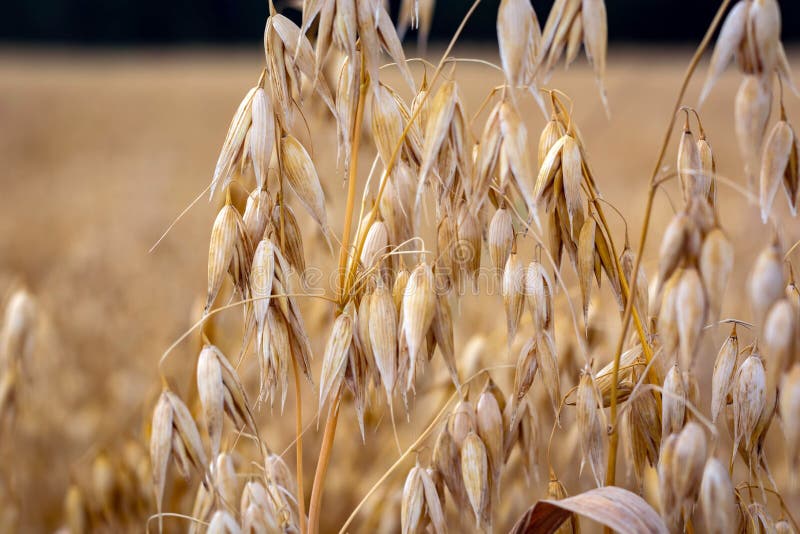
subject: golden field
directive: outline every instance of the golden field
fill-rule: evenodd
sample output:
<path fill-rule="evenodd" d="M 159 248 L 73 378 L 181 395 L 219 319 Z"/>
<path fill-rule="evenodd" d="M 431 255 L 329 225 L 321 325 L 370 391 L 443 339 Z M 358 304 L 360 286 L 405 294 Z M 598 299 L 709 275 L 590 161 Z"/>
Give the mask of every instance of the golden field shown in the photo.
<path fill-rule="evenodd" d="M 41 328 L 21 383 L 13 419 L 4 422 L 0 439 L 0 504 L 4 529 L 24 531 L 51 531 L 63 523 L 64 494 L 71 483 L 90 489 L 97 455 L 114 459 L 127 439 L 146 444 L 150 416 L 160 388 L 158 358 L 196 319 L 196 300 L 205 296 L 209 233 L 217 206 L 202 199 L 151 254 L 148 250 L 172 221 L 208 184 L 231 116 L 245 92 L 257 81 L 264 55 L 236 50 L 105 52 L 0 49 L 0 160 L 2 167 L 0 214 L 0 296 L 24 283 L 40 303 Z M 632 244 L 637 242 L 647 183 L 691 49 L 611 49 L 607 82 L 612 115 L 609 121 L 600 104 L 592 73 L 583 60 L 566 71 L 558 69 L 550 85 L 570 95 L 600 192 L 627 217 Z M 387 420 L 368 432 L 363 450 L 351 406 L 345 405 L 331 464 L 332 473 L 325 496 L 325 531 L 335 531 L 361 497 L 397 456 Z M 736 265 L 722 315 L 747 320 L 751 315 L 742 290 L 751 265 L 772 232 L 758 220 L 758 209 L 725 185 L 720 185 L 720 218 L 736 247 Z M 462 370 L 515 362 L 505 351 L 505 324 L 500 297 L 468 298 L 462 300 L 456 327 L 456 353 L 477 360 Z M 700 112 L 721 175 L 744 186 L 741 160 L 733 131 L 733 102 L 740 75 L 729 69 Z M 329 222 L 340 237 L 345 189 L 342 174 L 335 171 L 335 129 L 312 104 L 307 115 L 315 161 L 327 195 Z M 470 116 L 503 75 L 486 66 L 466 63 L 454 68 Z M 681 196 L 673 179 L 658 195 L 644 265 L 653 277 L 660 236 Z M 274 451 L 283 451 L 294 440 L 292 394 L 284 414 L 264 406 L 259 413 L 264 437 Z M 177 391 L 190 392 L 197 343 L 194 336 L 170 355 L 164 370 Z M 402 445 L 409 446 L 445 397 L 434 395 L 436 403 L 418 398 L 409 422 L 398 416 Z M 305 303 L 306 323 L 318 356 L 329 331 L 331 308 L 318 303 Z M 334 264 L 319 232 L 304 235 L 307 264 L 329 268 Z M 305 436 L 306 492 L 310 489 L 321 431 L 312 424 Z M 399 497 L 407 467 L 394 474 L 377 500 L 399 512 Z M 800 223 L 789 217 L 781 195 L 776 203 L 785 226 L 780 230 L 787 245 L 800 239 Z M 514 512 L 497 529 L 509 527 L 524 508 L 543 494 L 540 488 L 512 496 Z M 704 338 L 706 380 L 725 331 L 716 331 Z M 526 116 L 532 150 L 545 119 L 528 101 Z M 707 62 L 702 63 L 691 85 L 685 105 L 695 105 Z M 317 393 L 305 385 L 305 420 L 313 424 Z M 362 146 L 362 181 L 368 172 L 375 148 L 369 141 Z M 498 60 L 480 47 L 463 47 L 455 55 Z M 785 482 L 780 439 L 774 439 L 776 477 Z M 787 112 L 796 124 L 800 116 L 800 99 L 787 94 Z M 606 342 L 613 345 L 619 321 L 616 314 L 608 314 Z M 676 128 L 666 161 L 673 167 L 680 129 Z M 619 217 L 610 213 L 611 224 L 621 244 L 624 230 Z M 590 482 L 585 478 L 567 477 L 575 494 Z M 800 72 L 800 52 L 788 50 L 795 74 Z M 257 366 L 245 364 L 245 375 L 257 380 Z M 485 112 L 471 129 L 479 137 Z M 708 391 L 701 388 L 701 404 L 707 411 Z M 387 447 L 375 453 L 376 434 Z M 293 467 L 293 448 L 285 456 Z M 565 430 L 559 439 L 575 439 Z M 727 450 L 728 434 L 720 424 Z M 499 382 L 508 391 L 508 376 Z M 800 250 L 791 259 L 797 267 Z M 607 363 L 611 346 L 601 358 Z M 601 298 L 612 299 L 605 288 Z"/>

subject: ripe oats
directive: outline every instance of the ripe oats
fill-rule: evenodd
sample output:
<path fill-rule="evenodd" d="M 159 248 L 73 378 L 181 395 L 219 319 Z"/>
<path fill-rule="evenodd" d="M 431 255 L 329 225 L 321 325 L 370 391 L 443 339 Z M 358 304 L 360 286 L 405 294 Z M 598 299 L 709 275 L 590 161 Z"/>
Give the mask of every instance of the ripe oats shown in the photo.
<path fill-rule="evenodd" d="M 736 366 L 739 349 L 738 337 L 735 324 L 728 338 L 727 337 L 720 350 L 715 361 L 712 379 L 712 388 L 711 411 L 712 421 L 716 421 L 720 413 L 722 413 L 727 401 L 727 397 L 730 391 Z"/>
<path fill-rule="evenodd" d="M 707 461 L 703 472 L 699 495 L 699 502 L 704 518 L 705 527 L 710 534 L 723 534 L 735 531 L 738 523 L 738 512 L 733 485 L 729 476 L 727 469 L 721 461 L 712 457 Z"/>

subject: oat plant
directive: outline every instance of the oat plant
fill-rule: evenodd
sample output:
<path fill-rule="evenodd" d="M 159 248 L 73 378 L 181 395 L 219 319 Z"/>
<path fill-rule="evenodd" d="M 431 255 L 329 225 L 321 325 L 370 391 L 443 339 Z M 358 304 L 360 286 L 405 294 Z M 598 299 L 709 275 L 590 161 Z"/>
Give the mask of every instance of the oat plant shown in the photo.
<path fill-rule="evenodd" d="M 798 206 L 798 139 L 784 104 L 794 87 L 780 36 L 781 16 L 777 0 L 722 1 L 679 86 L 652 169 L 638 244 L 610 224 L 608 216 L 627 218 L 640 206 L 615 207 L 603 198 L 604 181 L 591 166 L 591 138 L 583 135 L 572 111 L 579 106 L 602 106 L 613 117 L 605 89 L 607 26 L 604 0 L 556 0 L 548 14 L 537 14 L 528 0 L 501 0 L 497 14 L 498 63 L 450 55 L 479 0 L 472 5 L 437 64 L 407 56 L 400 36 L 416 28 L 423 48 L 432 23 L 433 0 L 403 0 L 397 23 L 379 0 L 304 0 L 298 24 L 270 4 L 264 35 L 264 62 L 235 112 L 206 190 L 219 212 L 211 225 L 207 284 L 199 319 L 160 359 L 172 361 L 186 339 L 197 339 L 196 359 L 176 376 L 165 376 L 149 429 L 155 514 L 147 524 L 212 532 L 450 531 L 576 532 L 584 518 L 621 532 L 796 532 L 785 476 L 776 477 L 772 465 L 800 466 L 800 295 L 793 276 L 788 226 Z M 740 176 L 719 176 L 712 143 L 723 133 L 704 130 L 701 107 L 687 100 L 687 87 L 719 29 L 700 101 L 714 99 L 713 84 L 732 61 L 743 75 L 731 120 L 742 154 Z M 719 209 L 724 189 L 741 196 L 759 212 L 747 224 L 763 225 L 763 248 L 752 267 L 734 259 L 735 242 Z M 575 102 L 557 87 L 557 65 L 575 62 L 583 47 L 599 92 L 595 102 Z M 458 68 L 461 61 L 479 62 L 496 84 L 478 109 L 464 100 Z M 461 320 L 461 301 L 468 293 L 505 314 L 500 333 Z M 653 201 L 666 186 L 681 191 L 674 215 L 657 236 L 651 236 Z M 337 143 L 336 168 L 315 158 L 314 143 Z M 308 269 L 327 269 L 331 286 L 308 288 Z M 467 336 L 487 346 L 492 358 L 477 363 Z M 336 432 L 345 417 L 358 423 L 354 436 Z M 656 256 L 642 259 L 650 237 L 661 241 Z M 728 284 L 735 272 L 749 273 L 746 288 Z M 272 447 L 291 441 L 295 462 Z M 319 115 L 327 128 L 308 130 L 307 120 Z M 786 440 L 777 448 L 764 445 L 782 430 Z M 285 410 L 295 412 L 294 431 L 282 422 Z M 376 472 L 375 455 L 395 463 Z M 779 189 L 789 204 L 789 213 L 779 211 Z M 341 205 L 325 197 L 341 186 Z M 303 405 L 303 392 L 313 391 L 316 403 Z M 175 384 L 195 383 L 185 397 Z M 171 474 L 173 469 L 191 482 L 188 488 Z M 725 306 L 737 297 L 751 308 Z"/>

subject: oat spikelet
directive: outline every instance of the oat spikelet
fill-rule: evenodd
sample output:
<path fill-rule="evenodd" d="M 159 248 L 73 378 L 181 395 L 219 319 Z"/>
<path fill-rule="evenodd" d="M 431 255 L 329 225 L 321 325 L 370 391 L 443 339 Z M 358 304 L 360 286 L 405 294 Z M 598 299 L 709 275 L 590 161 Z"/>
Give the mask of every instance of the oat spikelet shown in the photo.
<path fill-rule="evenodd" d="M 495 212 L 490 223 L 488 232 L 487 241 L 490 257 L 497 273 L 502 274 L 512 250 L 514 235 L 512 219 L 511 215 L 508 209 L 502 207 Z"/>
<path fill-rule="evenodd" d="M 211 347 L 207 344 L 200 353 L 197 366 L 197 382 L 198 392 L 203 409 L 203 413 L 206 424 L 206 428 L 211 442 L 211 450 L 213 457 L 219 453 L 223 422 L 225 394 L 222 382 L 222 372 L 221 367 Z"/>
<path fill-rule="evenodd" d="M 337 86 L 335 103 L 339 119 L 336 124 L 337 130 L 337 161 L 345 170 L 349 170 L 352 147 L 353 131 L 359 95 L 360 75 L 360 53 L 344 58 L 340 69 Z"/>
<path fill-rule="evenodd" d="M 782 420 L 789 462 L 793 473 L 797 473 L 797 468 L 800 463 L 800 420 L 797 416 L 800 411 L 800 363 L 795 363 L 788 372 L 784 375 L 779 393 L 779 408 Z M 797 476 L 793 475 L 791 482 L 796 486 Z"/>
<path fill-rule="evenodd" d="M 508 83 L 514 88 L 526 85 L 529 81 L 528 76 L 537 53 L 541 34 L 539 23 L 533 8 L 528 0 L 502 0 L 498 9 L 497 28 L 498 43 L 502 66 Z"/>
<path fill-rule="evenodd" d="M 521 350 L 517 359 L 514 380 L 514 391 L 512 401 L 513 408 L 511 417 L 512 421 L 516 419 L 516 408 L 531 388 L 538 368 L 537 353 L 537 337 L 532 337 L 523 345 Z"/>
<path fill-rule="evenodd" d="M 678 365 L 674 364 L 668 372 L 663 385 L 663 388 L 666 394 L 662 397 L 662 436 L 666 437 L 673 433 L 678 432 L 683 428 L 685 416 L 686 388 Z"/>
<path fill-rule="evenodd" d="M 734 439 L 733 455 L 738 449 L 739 445 L 743 442 L 748 453 L 755 444 L 757 426 L 767 404 L 766 377 L 763 363 L 759 355 L 754 351 L 741 365 L 737 373 L 732 389 L 733 397 Z"/>
<path fill-rule="evenodd" d="M 461 391 L 461 386 L 456 363 L 453 326 L 453 316 L 449 300 L 446 294 L 440 294 L 437 299 L 434 317 L 431 324 L 431 331 L 448 370 L 451 380 L 457 391 Z M 429 352 L 429 357 L 433 356 Z"/>
<path fill-rule="evenodd" d="M 763 154 L 761 160 L 760 183 L 760 194 L 759 198 L 762 222 L 767 223 L 775 196 L 779 188 L 783 184 L 792 151 L 795 147 L 797 141 L 790 125 L 784 120 L 780 120 L 774 126 L 764 145 Z"/>
<path fill-rule="evenodd" d="M 625 417 L 628 429 L 630 455 L 631 455 L 635 475 L 638 485 L 642 487 L 647 467 L 657 465 L 659 454 L 659 449 L 662 438 L 660 416 L 655 398 L 651 393 L 646 395 L 639 395 L 630 400 L 631 404 L 629 412 Z"/>
<path fill-rule="evenodd" d="M 269 163 L 275 143 L 275 121 L 270 101 L 263 88 L 259 87 L 255 92 L 252 102 L 252 124 L 248 135 L 250 156 L 252 161 L 258 187 L 261 191 L 266 188 Z"/>
<path fill-rule="evenodd" d="M 11 369 L 20 364 L 25 364 L 32 349 L 38 320 L 36 301 L 29 291 L 23 287 L 14 290 L 8 300 L 3 317 L 2 328 L 0 332 L 0 369 L 8 376 L 12 375 Z M 2 408 L 3 401 L 0 399 L 0 408 Z"/>
<path fill-rule="evenodd" d="M 476 418 L 475 411 L 471 403 L 466 400 L 461 400 L 455 407 L 448 423 L 450 432 L 454 442 L 457 447 L 461 448 L 468 434 L 476 430 Z"/>
<path fill-rule="evenodd" d="M 432 23 L 435 5 L 435 0 L 403 0 L 401 4 L 398 25 L 398 31 L 400 39 L 402 40 L 406 30 L 409 25 L 418 30 L 417 39 L 417 46 L 420 51 L 422 56 L 425 56 L 430 30 Z"/>
<path fill-rule="evenodd" d="M 172 407 L 165 393 L 161 395 L 154 411 L 151 430 L 150 449 L 150 456 L 153 469 L 153 482 L 157 511 L 159 515 L 159 532 L 163 531 L 163 518 L 161 514 L 163 498 L 172 445 L 173 423 Z"/>
<path fill-rule="evenodd" d="M 457 247 L 455 253 L 455 262 L 459 272 L 458 279 L 464 282 L 471 279 L 473 283 L 473 288 L 477 288 L 479 270 L 481 263 L 482 236 L 481 225 L 477 218 L 466 206 L 466 204 L 462 204 L 461 208 L 458 215 L 457 228 Z"/>
<path fill-rule="evenodd" d="M 688 517 L 696 501 L 706 461 L 707 442 L 705 434 L 702 428 L 698 423 L 691 421 L 681 431 L 675 444 L 671 466 L 673 491 L 679 505 L 683 507 L 683 514 Z"/>
<path fill-rule="evenodd" d="M 543 331 L 538 334 L 536 357 L 542 380 L 548 393 L 556 417 L 558 420 L 558 409 L 561 398 L 560 387 L 560 376 L 555 343 L 549 332 Z"/>
<path fill-rule="evenodd" d="M 716 164 L 713 152 L 711 146 L 706 137 L 704 132 L 701 130 L 697 143 L 697 150 L 700 160 L 700 172 L 696 178 L 697 191 L 700 196 L 707 199 L 712 206 L 716 203 L 716 185 L 715 181 L 716 171 Z"/>
<path fill-rule="evenodd" d="M 213 224 L 209 248 L 208 275 L 208 287 L 205 308 L 206 312 L 210 309 L 218 294 L 234 255 L 237 239 L 239 214 L 232 205 L 226 204 L 219 212 Z"/>
<path fill-rule="evenodd" d="M 799 203 L 800 205 L 800 139 L 793 130 L 794 137 L 789 158 L 783 177 L 784 192 L 787 199 L 790 212 L 794 218 L 796 217 Z"/>
<path fill-rule="evenodd" d="M 728 280 L 733 269 L 734 261 L 734 253 L 732 245 L 720 228 L 716 228 L 707 234 L 703 242 L 699 263 L 702 280 L 708 299 L 709 314 L 712 322 L 716 322 L 719 317 Z"/>
<path fill-rule="evenodd" d="M 265 30 L 265 42 L 269 37 L 268 32 L 273 39 L 278 38 L 287 53 L 283 60 L 286 72 L 293 80 L 295 84 L 299 84 L 300 72 L 309 79 L 314 80 L 312 88 L 316 94 L 320 97 L 336 118 L 335 110 L 331 93 L 325 77 L 317 76 L 313 49 L 308 39 L 290 19 L 280 14 L 274 14 L 269 17 Z M 271 78 L 277 77 L 278 72 L 273 68 Z M 272 54 L 267 53 L 268 61 Z M 297 93 L 301 92 L 298 86 Z M 292 97 L 287 92 L 287 97 Z"/>
<path fill-rule="evenodd" d="M 154 486 L 156 493 L 157 507 L 160 512 L 163 496 L 166 471 L 170 456 L 174 458 L 176 466 L 183 475 L 188 477 L 190 468 L 194 468 L 205 477 L 208 465 L 199 432 L 188 409 L 181 399 L 170 391 L 165 389 L 161 395 L 154 412 L 153 427 L 150 444 Z"/>
<path fill-rule="evenodd" d="M 735 129 L 749 182 L 754 185 L 763 138 L 770 112 L 771 102 L 771 93 L 769 81 L 765 81 L 754 75 L 745 76 L 736 95 L 734 116 L 735 122 Z"/>
<path fill-rule="evenodd" d="M 329 233 L 324 196 L 316 170 L 310 156 L 300 142 L 290 134 L 281 139 L 281 156 L 284 166 L 287 182 L 303 204 L 306 209 L 320 227 L 326 239 L 328 239 Z"/>
<path fill-rule="evenodd" d="M 380 220 L 376 220 L 370 226 L 364 241 L 360 259 L 362 266 L 365 271 L 369 271 L 375 267 L 381 261 L 388 250 L 389 244 L 389 237 L 388 230 L 385 223 Z"/>
<path fill-rule="evenodd" d="M 671 524 L 672 531 L 682 531 L 677 524 L 680 519 L 680 504 L 674 490 L 674 480 L 675 472 L 673 468 L 673 461 L 675 457 L 675 449 L 678 439 L 679 434 L 675 433 L 674 434 L 664 435 L 664 439 L 660 450 L 658 467 L 657 467 L 659 495 L 662 515 L 667 522 Z"/>
<path fill-rule="evenodd" d="M 372 102 L 371 124 L 373 137 L 377 146 L 379 155 L 385 167 L 389 165 L 392 153 L 403 132 L 404 125 L 403 118 L 395 98 L 387 87 L 382 84 L 377 84 L 374 90 Z"/>
<path fill-rule="evenodd" d="M 712 55 L 708 74 L 699 99 L 699 105 L 702 105 L 716 81 L 732 59 L 745 34 L 749 6 L 749 2 L 738 1 L 728 14 L 722 26 Z"/>
<path fill-rule="evenodd" d="M 253 257 L 253 264 L 250 274 L 250 290 L 251 298 L 255 299 L 253 307 L 257 329 L 257 342 L 261 343 L 264 327 L 272 293 L 272 286 L 275 275 L 275 263 L 274 244 L 266 238 L 259 242 Z"/>
<path fill-rule="evenodd" d="M 583 160 L 580 147 L 575 139 L 571 135 L 566 135 L 562 151 L 562 165 L 564 196 L 565 198 L 568 216 L 570 232 L 573 233 L 573 220 L 577 218 L 576 214 L 580 211 L 583 217 L 583 208 L 581 196 L 581 185 L 583 181 Z"/>
<path fill-rule="evenodd" d="M 582 0 L 581 13 L 582 26 L 584 37 L 583 41 L 587 57 L 593 66 L 600 95 L 607 114 L 610 112 L 604 85 L 606 61 L 607 41 L 607 21 L 605 0 Z"/>
<path fill-rule="evenodd" d="M 670 277 L 678 265 L 685 252 L 685 248 L 689 237 L 691 223 L 689 217 L 683 213 L 679 213 L 671 220 L 664 233 L 659 252 L 659 269 L 658 280 L 659 286 L 663 286 Z"/>
<path fill-rule="evenodd" d="M 748 285 L 750 300 L 757 321 L 761 322 L 774 302 L 783 296 L 785 285 L 782 257 L 778 243 L 774 242 L 762 250 L 757 258 L 751 274 Z"/>
<path fill-rule="evenodd" d="M 679 270 L 668 280 L 664 286 L 660 308 L 657 312 L 657 330 L 659 333 L 664 352 L 670 356 L 674 355 L 679 346 L 679 331 L 677 321 L 677 296 L 681 278 Z"/>
<path fill-rule="evenodd" d="M 432 469 L 428 468 L 420 472 L 420 474 L 423 485 L 425 500 L 426 512 L 436 534 L 445 534 L 447 530 L 443 507 L 443 487 L 439 490 L 436 483 L 433 478 L 433 474 L 438 476 L 438 473 Z M 439 485 L 442 485 L 440 480 Z"/>
<path fill-rule="evenodd" d="M 479 528 L 483 524 L 482 517 L 482 511 L 485 505 L 485 500 L 489 498 L 488 460 L 486 448 L 483 442 L 475 432 L 470 431 L 465 438 L 461 447 L 461 471 L 467 495 L 471 506 L 476 518 L 476 524 Z"/>
<path fill-rule="evenodd" d="M 503 101 L 500 107 L 500 124 L 503 141 L 501 153 L 506 155 L 509 169 L 514 180 L 515 185 L 525 203 L 531 218 L 535 218 L 535 195 L 531 185 L 533 178 L 533 172 L 529 154 L 527 130 L 524 122 L 511 101 Z"/>
<path fill-rule="evenodd" d="M 479 397 L 476 408 L 477 433 L 485 446 L 488 459 L 489 473 L 489 486 L 493 491 L 489 498 L 489 503 L 500 497 L 500 479 L 501 471 L 504 461 L 504 433 L 502 412 L 499 404 L 491 390 L 495 385 L 489 383 Z M 485 522 L 490 522 L 491 517 L 485 517 Z"/>
<path fill-rule="evenodd" d="M 421 194 L 422 185 L 426 182 L 434 164 L 437 155 L 444 141 L 453 119 L 458 96 L 456 84 L 452 81 L 444 82 L 434 96 L 430 106 L 430 116 L 427 122 L 424 139 L 423 157 L 419 175 L 419 184 L 417 188 L 417 199 Z"/>
<path fill-rule="evenodd" d="M 246 229 L 246 233 L 251 243 L 255 244 L 259 243 L 264 236 L 267 225 L 269 221 L 271 208 L 269 194 L 266 190 L 254 190 L 248 196 L 245 209 L 243 216 L 243 222 Z"/>
<path fill-rule="evenodd" d="M 588 310 L 591 297 L 592 281 L 592 277 L 595 271 L 596 256 L 595 255 L 595 242 L 596 222 L 592 217 L 588 217 L 580 230 L 578 242 L 578 275 L 582 298 L 582 305 L 584 324 L 588 333 Z"/>
<path fill-rule="evenodd" d="M 232 119 L 212 176 L 210 191 L 210 198 L 212 198 L 217 190 L 224 190 L 231 179 L 237 159 L 242 151 L 247 133 L 252 119 L 252 100 L 258 88 L 254 87 L 250 89 L 241 102 Z"/>
<path fill-rule="evenodd" d="M 524 267 L 518 258 L 516 253 L 512 252 L 507 259 L 503 273 L 502 284 L 501 288 L 505 311 L 508 336 L 508 345 L 510 346 L 516 333 L 523 312 L 525 300 L 524 297 L 525 271 Z"/>
<path fill-rule="evenodd" d="M 736 531 L 738 514 L 734 489 L 726 468 L 722 462 L 715 458 L 710 458 L 706 463 L 703 473 L 699 497 L 699 502 L 704 518 L 707 531 L 711 534 L 724 534 Z"/>
<path fill-rule="evenodd" d="M 583 372 L 577 391 L 576 403 L 578 431 L 581 437 L 581 450 L 582 456 L 580 472 L 588 461 L 595 482 L 599 488 L 603 485 L 605 478 L 606 425 L 601 402 L 598 397 L 591 373 L 591 369 L 587 367 Z"/>
<path fill-rule="evenodd" d="M 224 510 L 217 510 L 212 516 L 206 532 L 209 534 L 236 534 L 242 531 L 241 529 L 233 516 L 228 512 Z"/>
<path fill-rule="evenodd" d="M 678 328 L 681 359 L 686 369 L 690 369 L 705 322 L 707 308 L 705 299 L 705 295 L 701 279 L 696 269 L 690 268 L 683 271 L 677 290 L 676 301 L 676 316 Z"/>
<path fill-rule="evenodd" d="M 541 202 L 544 194 L 552 184 L 557 174 L 561 167 L 561 159 L 562 149 L 566 141 L 566 136 L 561 136 L 549 149 L 540 165 L 539 172 L 534 187 L 533 195 L 537 202 Z M 540 138 L 540 142 L 539 149 L 541 154 L 543 138 Z M 541 136 L 544 137 L 545 133 L 544 131 Z"/>
<path fill-rule="evenodd" d="M 533 261 L 529 265 L 525 277 L 525 284 L 524 288 L 530 310 L 532 316 L 534 329 L 538 332 L 547 329 L 551 326 L 552 314 L 551 303 L 552 293 L 552 285 L 549 276 L 542 265 L 538 262 Z"/>
<path fill-rule="evenodd" d="M 747 57 L 744 62 L 751 64 L 754 71 L 769 76 L 775 69 L 778 56 L 778 48 L 781 30 L 781 16 L 777 0 L 759 0 L 751 4 L 749 12 L 749 26 L 747 30 L 748 46 L 742 48 L 740 59 L 748 53 L 756 55 L 753 57 Z"/>
<path fill-rule="evenodd" d="M 433 463 L 437 471 L 442 477 L 448 489 L 458 503 L 466 504 L 468 500 L 464 486 L 461 471 L 460 451 L 451 434 L 449 429 L 446 425 L 441 431 L 435 443 L 433 454 Z"/>
<path fill-rule="evenodd" d="M 380 43 L 396 65 L 412 93 L 416 93 L 416 87 L 405 57 L 402 45 L 398 36 L 394 25 L 385 8 L 377 2 L 374 9 L 377 26 L 377 31 Z M 377 74 L 371 70 L 370 75 Z M 362 14 L 359 10 L 359 20 Z M 377 75 L 373 79 L 378 80 Z"/>
<path fill-rule="evenodd" d="M 735 325 L 723 344 L 717 356 L 714 366 L 712 378 L 712 390 L 711 409 L 712 421 L 715 422 L 725 406 L 727 397 L 731 387 L 736 363 L 739 351 L 738 338 Z"/>
<path fill-rule="evenodd" d="M 410 277 L 403 293 L 402 304 L 402 327 L 406 342 L 408 346 L 410 361 L 407 389 L 411 389 L 421 347 L 435 314 L 436 298 L 433 273 L 428 263 L 422 263 L 415 268 Z"/>
<path fill-rule="evenodd" d="M 424 488 L 421 476 L 423 469 L 418 464 L 412 468 L 407 477 L 403 488 L 401 510 L 401 528 L 403 534 L 413 533 L 418 531 L 422 520 L 425 502 Z"/>
<path fill-rule="evenodd" d="M 319 411 L 322 412 L 322 408 L 327 402 L 335 399 L 343 381 L 353 337 L 353 329 L 355 310 L 351 301 L 336 319 L 326 345 L 324 353 L 320 381 L 320 392 Z"/>
<path fill-rule="evenodd" d="M 763 334 L 764 352 L 768 362 L 768 384 L 773 387 L 778 385 L 780 375 L 787 371 L 792 361 L 795 350 L 795 341 L 797 333 L 797 314 L 788 299 L 782 298 L 773 304 L 764 321 Z"/>
<path fill-rule="evenodd" d="M 387 401 L 391 407 L 397 373 L 397 332 L 398 328 L 397 311 L 390 291 L 383 283 L 379 283 L 370 299 L 369 312 L 369 338 L 375 357 L 375 362 L 387 396 Z"/>
<path fill-rule="evenodd" d="M 774 521 L 770 515 L 765 505 L 759 502 L 754 502 L 746 506 L 746 512 L 743 512 L 746 526 L 746 532 L 759 533 L 771 533 L 776 531 Z"/>
<path fill-rule="evenodd" d="M 568 37 L 565 62 L 565 68 L 568 68 L 577 57 L 580 50 L 583 34 L 582 20 L 580 18 L 576 18 L 570 28 Z"/>
<path fill-rule="evenodd" d="M 688 110 L 680 142 L 678 152 L 677 169 L 681 183 L 683 193 L 684 201 L 688 203 L 689 199 L 698 194 L 700 189 L 697 184 L 702 169 L 699 152 L 689 125 Z"/>
<path fill-rule="evenodd" d="M 199 354 L 197 369 L 197 380 L 198 392 L 212 445 L 212 454 L 216 457 L 219 451 L 224 413 L 227 413 L 238 428 L 247 428 L 257 434 L 256 426 L 243 388 L 238 378 L 236 371 L 221 351 L 213 345 L 205 345 Z"/>
<path fill-rule="evenodd" d="M 280 244 L 281 229 L 283 229 L 284 242 L 280 251 L 294 271 L 298 273 L 305 273 L 305 262 L 302 237 L 298 223 L 293 211 L 290 206 L 282 204 L 280 205 L 275 205 L 272 211 L 271 223 Z"/>

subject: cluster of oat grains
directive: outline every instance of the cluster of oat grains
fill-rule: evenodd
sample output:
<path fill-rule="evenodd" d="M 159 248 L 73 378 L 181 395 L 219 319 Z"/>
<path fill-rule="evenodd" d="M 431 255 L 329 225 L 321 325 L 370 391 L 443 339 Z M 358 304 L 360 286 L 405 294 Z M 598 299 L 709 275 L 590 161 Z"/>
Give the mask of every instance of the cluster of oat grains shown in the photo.
<path fill-rule="evenodd" d="M 433 1 L 404 0 L 398 29 L 379 0 L 305 0 L 299 26 L 271 6 L 264 33 L 265 67 L 232 118 L 209 188 L 212 197 L 225 197 L 212 228 L 200 349 L 195 368 L 197 402 L 183 401 L 165 378 L 150 430 L 154 487 L 160 527 L 170 465 L 197 482 L 191 529 L 213 532 L 317 532 L 340 527 L 322 508 L 323 489 L 362 476 L 331 460 L 339 417 L 352 407 L 361 435 L 349 445 L 401 457 L 352 511 L 342 531 L 362 517 L 364 530 L 379 523 L 404 532 L 507 528 L 522 513 L 514 532 L 577 531 L 580 515 L 621 531 L 692 532 L 698 522 L 711 532 L 793 531 L 796 526 L 769 466 L 775 462 L 763 444 L 779 418 L 791 467 L 800 463 L 800 426 L 793 416 L 800 407 L 800 298 L 779 233 L 756 259 L 746 292 L 753 314 L 721 319 L 735 268 L 733 238 L 724 229 L 716 199 L 728 180 L 717 176 L 715 156 L 697 111 L 686 108 L 674 172 L 658 175 L 670 135 L 662 146 L 638 251 L 613 231 L 605 215 L 609 208 L 588 159 L 589 148 L 572 115 L 574 103 L 558 89 L 546 87 L 561 56 L 570 65 L 583 45 L 605 105 L 606 8 L 603 0 L 556 0 L 543 27 L 528 0 L 502 0 L 496 22 L 503 83 L 488 94 L 482 128 L 462 97 L 456 69 L 445 74 L 452 45 L 434 71 L 415 78 L 398 35 L 417 24 L 423 43 L 431 24 Z M 776 0 L 740 0 L 729 12 L 721 29 L 701 101 L 734 55 L 745 77 L 736 100 L 734 122 L 751 188 L 759 168 L 762 221 L 780 216 L 771 209 L 777 189 L 783 187 L 794 215 L 798 200 L 798 142 L 784 108 L 765 142 L 774 83 L 792 84 L 780 37 L 780 13 Z M 462 296 L 480 286 L 485 263 L 502 299 L 479 294 L 480 301 L 503 300 L 506 330 L 493 347 L 492 365 L 474 368 L 457 338 Z M 651 285 L 641 259 L 654 191 L 676 177 L 683 201 L 662 235 Z M 336 173 L 319 168 L 301 118 L 310 98 L 319 99 L 335 127 L 339 166 Z M 304 242 L 316 232 L 338 253 L 338 267 L 323 295 L 307 294 L 298 282 L 307 269 Z M 296 413 L 296 470 L 270 448 L 261 416 L 280 417 L 288 403 Z M 452 392 L 428 427 L 404 451 L 396 428 L 418 417 L 418 403 L 441 387 Z M 301 311 L 303 299 L 312 299 L 334 310 L 327 332 L 308 328 Z M 343 226 L 329 222 L 326 196 L 338 174 L 346 178 Z M 318 393 L 313 413 L 319 440 L 302 427 L 302 378 Z M 523 107 L 534 102 L 548 117 L 533 152 Z M 320 447 L 310 492 L 304 490 L 303 441 Z M 241 333 L 221 332 L 211 326 L 220 313 L 241 312 Z M 359 159 L 367 153 L 376 158 L 358 204 Z M 622 318 L 622 332 L 597 325 L 598 308 Z M 384 52 L 401 75 L 402 87 L 390 87 L 383 72 Z M 730 322 L 734 324 L 713 365 L 707 349 Z M 385 415 L 394 432 L 393 444 L 374 428 Z M 617 479 L 618 441 L 631 477 Z M 250 191 L 242 210 L 233 199 L 233 186 Z M 294 210 L 302 210 L 318 228 L 303 228 Z M 712 375 L 710 399 L 700 385 L 705 369 Z M 732 439 L 722 439 L 716 421 L 725 418 Z M 251 357 L 256 363 L 258 380 L 245 376 Z M 620 336 L 616 354 L 602 338 Z M 368 498 L 380 489 L 388 497 L 379 503 Z M 232 337 L 239 354 L 223 354 Z M 438 368 L 448 375 L 443 385 L 434 381 Z M 404 486 L 394 473 L 408 468 Z M 727 1 L 707 34 L 716 30 Z M 312 346 L 325 346 L 315 361 Z"/>

